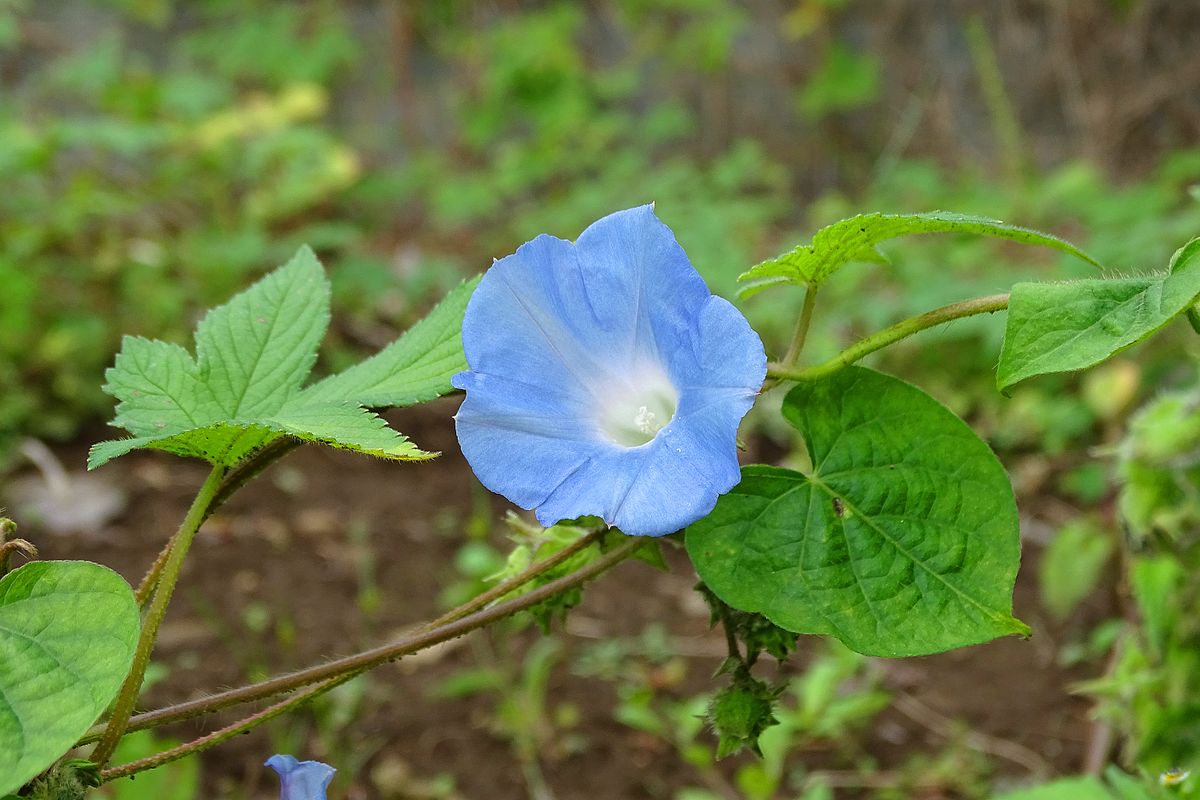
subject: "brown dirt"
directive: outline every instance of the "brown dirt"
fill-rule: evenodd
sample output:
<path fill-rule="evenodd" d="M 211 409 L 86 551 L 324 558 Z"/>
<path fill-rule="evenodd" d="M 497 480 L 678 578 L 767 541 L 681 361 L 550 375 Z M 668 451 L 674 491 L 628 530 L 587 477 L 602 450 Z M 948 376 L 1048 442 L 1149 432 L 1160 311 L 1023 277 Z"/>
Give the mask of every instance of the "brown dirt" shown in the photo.
<path fill-rule="evenodd" d="M 153 707 L 246 682 L 256 671 L 286 671 L 377 642 L 439 612 L 438 591 L 455 579 L 454 560 L 472 507 L 497 520 L 505 505 L 481 492 L 456 447 L 451 419 L 455 401 L 389 415 L 422 446 L 445 453 L 431 464 L 390 465 L 314 447 L 299 451 L 247 488 L 205 526 L 195 543 L 156 653 L 170 675 L 151 689 L 145 705 Z M 442 772 L 453 776 L 459 797 L 496 799 L 531 797 L 521 765 L 510 744 L 492 730 L 493 701 L 483 695 L 447 701 L 430 696 L 436 684 L 457 671 L 487 662 L 495 651 L 477 634 L 448 647 L 373 672 L 361 710 L 339 730 L 340 751 L 323 752 L 331 739 L 315 736 L 312 713 L 281 720 L 202 755 L 206 797 L 273 797 L 275 781 L 260 765 L 278 747 L 291 747 L 299 757 L 342 758 L 332 798 L 423 797 L 421 782 Z M 908 699 L 883 713 L 862 737 L 861 750 L 885 771 L 917 752 L 936 753 L 955 737 L 991 753 L 999 777 L 1019 780 L 1031 771 L 1022 747 L 1060 773 L 1079 770 L 1089 730 L 1086 701 L 1069 693 L 1069 686 L 1087 673 L 1063 671 L 1053 659 L 1061 635 L 1038 606 L 1031 564 L 1025 564 L 1016 595 L 1016 613 L 1035 627 L 1032 640 L 1007 639 L 938 656 L 885 663 L 887 686 Z M 569 728 L 579 747 L 552 740 L 540 763 L 546 782 L 556 798 L 668 798 L 678 787 L 700 783 L 675 750 L 613 721 L 614 683 L 577 677 L 560 661 L 550 682 L 549 706 L 575 708 L 579 719 Z M 723 646 L 691 589 L 695 579 L 685 557 L 675 551 L 668 574 L 635 563 L 622 565 L 589 588 L 563 639 L 574 649 L 590 638 L 635 634 L 654 622 L 663 624 L 687 652 L 687 678 L 672 690 L 681 694 L 708 689 Z M 131 502 L 126 512 L 96 538 L 52 537 L 27 526 L 46 558 L 88 558 L 113 566 L 135 584 L 177 523 L 206 472 L 202 466 L 155 454 L 137 454 L 105 467 L 102 474 L 127 490 Z M 379 604 L 366 615 L 356 605 L 363 574 L 374 574 Z M 853 765 L 835 751 L 817 748 L 807 765 L 846 771 Z M 174 737 L 192 737 L 207 729 L 196 722 L 171 727 Z M 538 638 L 527 630 L 513 640 L 518 653 Z M 79 447 L 61 453 L 68 464 L 82 463 Z M 1094 601 L 1088 615 L 1096 619 L 1110 611 Z M 247 623 L 269 608 L 266 628 Z M 721 764 L 726 776 L 743 760 L 739 756 Z M 369 786 L 380 783 L 393 787 L 385 793 Z M 859 796 L 848 788 L 837 797 Z"/>

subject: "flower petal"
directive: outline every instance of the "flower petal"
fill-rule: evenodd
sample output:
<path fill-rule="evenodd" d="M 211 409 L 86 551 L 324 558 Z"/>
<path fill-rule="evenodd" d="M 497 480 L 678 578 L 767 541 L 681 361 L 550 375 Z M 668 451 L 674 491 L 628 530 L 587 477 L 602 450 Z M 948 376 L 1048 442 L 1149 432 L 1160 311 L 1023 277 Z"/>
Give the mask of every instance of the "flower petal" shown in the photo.
<path fill-rule="evenodd" d="M 598 515 L 630 535 L 660 536 L 679 530 L 710 512 L 719 496 L 733 487 L 741 479 L 736 451 L 736 425 L 754 399 L 727 395 L 718 401 L 676 417 L 649 445 L 630 449 L 614 447 L 595 452 L 567 476 L 537 508 L 538 521 L 544 526 L 585 515 Z"/>
<path fill-rule="evenodd" d="M 522 379 L 531 385 L 553 389 L 576 387 L 589 392 L 603 377 L 606 361 L 599 360 L 597 346 L 607 342 L 602 330 L 598 327 L 583 285 L 574 244 L 544 234 L 518 248 L 517 252 L 497 261 L 485 274 L 469 302 L 463 324 L 462 337 L 467 360 L 473 371 L 496 372 L 496 365 L 520 364 Z"/>
<path fill-rule="evenodd" d="M 648 458 L 614 515 L 613 524 L 630 535 L 664 535 L 681 529 L 708 514 L 714 507 L 720 494 L 729 491 L 740 479 L 734 435 L 706 438 L 707 429 L 699 431 L 694 424 L 703 416 L 693 416 L 688 423 L 670 426 L 654 441 Z"/>
<path fill-rule="evenodd" d="M 591 307 L 599 312 L 603 329 L 611 333 L 609 344 L 610 351 L 625 358 L 661 360 L 662 354 L 690 329 L 696 313 L 711 295 L 703 280 L 693 267 L 670 229 L 654 214 L 652 204 L 612 213 L 592 224 L 581 234 L 576 243 L 577 256 L 583 272 L 585 289 Z"/>
<path fill-rule="evenodd" d="M 468 394 L 455 419 L 462 451 L 483 484 L 525 508 L 536 508 L 542 525 L 594 513 L 634 535 L 660 535 L 680 529 L 712 510 L 718 496 L 739 480 L 735 437 L 739 422 L 751 406 L 765 375 L 766 359 L 760 339 L 733 305 L 712 296 L 670 231 L 647 206 L 611 214 L 588 227 L 575 244 L 541 235 L 489 269 L 469 304 L 463 326 L 463 343 L 470 369 L 452 380 Z"/>
<path fill-rule="evenodd" d="M 264 763 L 278 774 L 281 784 L 280 800 L 326 800 L 326 790 L 336 770 L 322 762 L 314 761 L 298 761 L 291 755 L 275 754 Z"/>
<path fill-rule="evenodd" d="M 459 373 L 454 384 L 468 393 L 455 418 L 457 434 L 463 454 L 482 483 L 522 508 L 531 509 L 538 505 L 600 446 L 599 435 L 592 420 L 590 404 L 576 392 L 543 389 L 513 378 L 477 373 Z"/>
<path fill-rule="evenodd" d="M 710 296 L 699 312 L 690 335 L 677 343 L 676 349 L 666 354 L 665 360 L 670 369 L 672 379 L 684 394 L 695 388 L 728 388 L 750 392 L 751 404 L 765 377 L 767 360 L 761 340 L 740 312 L 723 297 Z"/>

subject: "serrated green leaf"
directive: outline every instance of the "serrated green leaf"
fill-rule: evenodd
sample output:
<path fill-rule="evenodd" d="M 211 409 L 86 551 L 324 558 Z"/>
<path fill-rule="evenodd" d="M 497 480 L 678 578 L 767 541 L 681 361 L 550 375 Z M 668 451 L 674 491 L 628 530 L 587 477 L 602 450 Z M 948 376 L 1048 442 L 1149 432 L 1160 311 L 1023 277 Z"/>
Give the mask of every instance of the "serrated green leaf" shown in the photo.
<path fill-rule="evenodd" d="M 304 391 L 306 398 L 324 401 L 350 400 L 371 408 L 400 407 L 427 401 L 451 391 L 450 378 L 467 367 L 461 341 L 461 327 L 467 304 L 480 279 L 475 276 L 454 289 L 425 317 L 394 342 L 375 355 L 343 372 L 320 381 Z"/>
<path fill-rule="evenodd" d="M 278 437 L 279 433 L 265 426 L 221 422 L 190 429 L 178 433 L 113 440 L 97 443 L 90 448 L 88 458 L 88 469 L 95 469 L 113 459 L 138 449 L 155 449 L 181 456 L 203 459 L 213 464 L 232 466 L 252 452 Z"/>
<path fill-rule="evenodd" d="M 724 602 L 743 611 L 758 612 L 790 631 L 833 635 L 855 650 L 868 655 L 902 656 L 932 653 L 1029 630 L 1011 615 L 1012 591 L 1019 562 L 1017 509 L 1007 475 L 988 447 L 959 418 L 920 390 L 897 379 L 860 367 L 848 367 L 823 380 L 798 384 L 785 398 L 783 416 L 804 434 L 814 466 L 810 474 L 761 465 L 744 467 L 742 482 L 719 500 L 712 514 L 687 528 L 686 545 L 700 577 Z"/>
<path fill-rule="evenodd" d="M 328 326 L 330 286 L 312 249 L 303 246 L 289 262 L 266 276 L 227 303 L 211 310 L 200 322 L 196 331 L 197 370 L 226 419 L 252 418 L 277 411 L 292 393 L 296 393 L 314 364 L 318 348 Z"/>
<path fill-rule="evenodd" d="M 118 574 L 91 562 L 48 561 L 30 563 L 0 578 L 0 794 L 14 791 L 67 752 L 103 712 L 115 695 L 130 666 L 139 634 L 139 616 L 132 590 Z"/>
<path fill-rule="evenodd" d="M 319 442 L 377 457 L 404 460 L 424 460 L 438 455 L 420 450 L 405 437 L 389 427 L 381 417 L 353 403 L 329 404 L 309 403 L 306 397 L 302 402 L 287 406 L 267 422 L 272 429 L 303 439 Z"/>
<path fill-rule="evenodd" d="M 107 370 L 104 391 L 120 401 L 113 424 L 140 436 L 152 436 L 183 431 L 195 427 L 199 421 L 212 418 L 219 410 L 205 384 L 199 380 L 197 367 L 190 354 L 180 346 L 133 336 L 125 336 L 112 369 Z"/>
<path fill-rule="evenodd" d="M 1174 254 L 1167 274 L 1132 278 L 1089 280 L 1059 283 L 1018 283 L 1012 288 L 1005 337 L 997 373 L 997 384 L 1002 392 L 1022 380 L 1039 375 L 1083 369 L 1099 363 L 1152 334 L 1195 303 L 1200 295 L 1200 239 L 1194 239 Z"/>
<path fill-rule="evenodd" d="M 819 284 L 847 263 L 861 261 L 887 264 L 886 258 L 876 248 L 880 242 L 905 235 L 952 232 L 986 235 L 1034 245 L 1044 246 L 1072 254 L 1094 264 L 1095 260 L 1070 243 L 1051 235 L 1007 224 L 998 220 L 942 211 L 900 215 L 876 213 L 860 215 L 836 222 L 819 230 L 809 244 L 800 245 L 789 252 L 759 264 L 739 276 L 739 281 L 748 283 L 739 290 L 740 297 L 747 297 L 772 286 L 783 284 Z"/>
<path fill-rule="evenodd" d="M 161 448 L 188 455 L 210 452 L 230 454 L 212 462 L 230 464 L 263 441 L 242 445 L 239 420 L 276 412 L 297 392 L 311 367 L 328 321 L 329 286 L 312 251 L 303 247 L 290 261 L 226 303 L 208 313 L 196 329 L 196 360 L 178 345 L 126 336 L 112 368 L 106 371 L 105 391 L 120 401 L 112 424 L 135 434 L 135 439 L 104 443 L 94 449 L 102 456 L 92 466 L 150 443 L 168 443 Z M 193 434 L 198 430 L 210 430 L 203 438 Z"/>
<path fill-rule="evenodd" d="M 136 435 L 132 438 L 98 443 L 89 453 L 89 469 L 136 449 L 150 448 L 230 466 L 283 435 L 385 458 L 421 461 L 437 454 L 422 451 L 362 406 L 405 405 L 434 397 L 449 390 L 449 376 L 465 367 L 459 333 L 464 308 L 475 281 L 459 286 L 425 319 L 383 352 L 346 372 L 301 391 L 328 323 L 329 286 L 313 253 L 304 247 L 292 260 L 205 317 L 197 328 L 195 361 L 182 347 L 128 336 L 107 377 L 106 390 L 120 401 L 114 423 Z"/>

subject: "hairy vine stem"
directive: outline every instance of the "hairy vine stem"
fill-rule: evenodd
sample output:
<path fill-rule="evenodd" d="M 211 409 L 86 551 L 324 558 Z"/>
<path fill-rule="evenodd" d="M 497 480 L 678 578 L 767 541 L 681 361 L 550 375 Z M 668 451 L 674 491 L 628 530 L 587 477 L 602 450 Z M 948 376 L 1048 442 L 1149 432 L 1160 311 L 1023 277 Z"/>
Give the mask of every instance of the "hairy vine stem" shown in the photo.
<path fill-rule="evenodd" d="M 216 695 L 197 702 L 210 706 L 198 712 L 194 706 L 181 716 L 177 712 L 189 703 L 174 707 L 177 713 L 169 719 L 161 714 L 153 723 L 159 724 L 234 704 L 258 699 L 308 686 L 301 694 L 275 704 L 241 721 L 187 744 L 142 760 L 101 772 L 101 780 L 109 780 L 152 768 L 222 742 L 330 689 L 369 669 L 466 634 L 536 605 L 568 589 L 576 587 L 597 576 L 636 552 L 643 544 L 641 539 L 631 537 L 612 550 L 577 570 L 517 597 L 444 624 L 366 651 L 287 674 L 267 681 Z"/>
<path fill-rule="evenodd" d="M 28 560 L 35 560 L 38 556 L 38 549 L 31 543 L 23 539 L 13 539 L 9 540 L 0 540 L 0 578 L 8 572 L 8 564 L 12 554 L 18 553 Z"/>
<path fill-rule="evenodd" d="M 135 591 L 135 598 L 140 609 L 144 609 L 152 596 L 155 588 L 158 584 L 163 568 L 170 554 L 173 545 L 176 539 L 176 535 L 172 535 L 167 541 L 146 573 Z"/>
<path fill-rule="evenodd" d="M 432 632 L 471 614 L 517 590 L 603 538 L 607 531 L 593 531 L 554 554 L 533 564 L 523 572 L 497 585 L 416 629 L 416 634 Z M 127 733 L 192 718 L 224 709 L 231 706 L 262 699 L 289 690 L 259 691 L 264 684 L 259 683 L 150 711 L 131 717 L 126 728 Z M 101 724 L 95 726 L 78 742 L 77 746 L 94 741 L 102 735 L 105 726 Z M 360 671 L 334 678 L 339 684 L 360 673 Z"/>
<path fill-rule="evenodd" d="M 335 682 L 331 681 L 308 688 L 299 694 L 277 703 L 244 719 L 185 744 L 177 746 L 142 759 L 101 771 L 99 776 L 102 783 L 158 767 L 184 757 L 213 747 L 276 717 L 332 688 Z M 335 683 L 345 682 L 349 677 L 343 677 Z"/>
<path fill-rule="evenodd" d="M 804 370 L 782 362 L 768 366 L 768 378 L 777 380 L 807 381 L 824 377 L 854 363 L 869 354 L 921 331 L 956 319 L 1004 310 L 1008 307 L 1009 295 L 1005 293 L 977 298 L 948 305 L 902 321 L 863 339 L 847 348 L 830 360 Z"/>
<path fill-rule="evenodd" d="M 288 437 L 282 437 L 273 441 L 237 465 L 228 470 L 222 479 L 204 513 L 201 522 L 205 521 L 239 489 L 274 463 L 300 446 L 301 440 Z M 178 534 L 169 539 L 137 587 L 135 594 L 139 607 L 144 607 L 152 595 Z"/>

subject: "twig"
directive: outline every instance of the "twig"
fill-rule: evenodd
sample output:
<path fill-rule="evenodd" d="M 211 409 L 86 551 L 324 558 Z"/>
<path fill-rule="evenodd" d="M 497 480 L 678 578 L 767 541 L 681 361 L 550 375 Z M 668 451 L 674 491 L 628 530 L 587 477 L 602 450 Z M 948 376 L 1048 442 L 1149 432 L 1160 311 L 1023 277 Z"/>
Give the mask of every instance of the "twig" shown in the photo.
<path fill-rule="evenodd" d="M 194 717 L 231 706 L 262 699 L 321 682 L 324 691 L 368 669 L 458 637 L 538 604 L 565 590 L 581 584 L 600 574 L 635 552 L 643 543 L 631 536 L 627 541 L 577 571 L 552 581 L 525 594 L 443 625 L 420 631 L 393 642 L 353 655 L 330 661 L 247 686 L 223 692 L 139 715 L 130 719 L 125 731 L 134 731 Z M 96 738 L 93 731 L 80 740 L 81 745 Z"/>
<path fill-rule="evenodd" d="M 964 741 L 968 747 L 1000 757 L 1024 767 L 1038 779 L 1047 778 L 1052 772 L 1052 766 L 1033 750 L 1017 743 L 976 731 L 965 731 Z M 948 738 L 953 738 L 957 732 L 955 722 L 922 703 L 913 696 L 905 692 L 898 692 L 895 697 L 894 705 L 901 713 L 939 735 Z"/>

